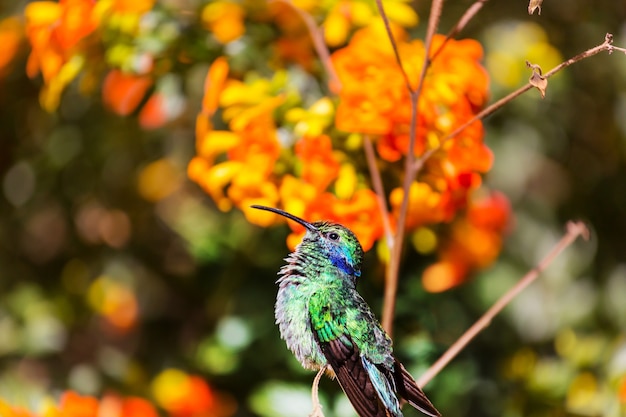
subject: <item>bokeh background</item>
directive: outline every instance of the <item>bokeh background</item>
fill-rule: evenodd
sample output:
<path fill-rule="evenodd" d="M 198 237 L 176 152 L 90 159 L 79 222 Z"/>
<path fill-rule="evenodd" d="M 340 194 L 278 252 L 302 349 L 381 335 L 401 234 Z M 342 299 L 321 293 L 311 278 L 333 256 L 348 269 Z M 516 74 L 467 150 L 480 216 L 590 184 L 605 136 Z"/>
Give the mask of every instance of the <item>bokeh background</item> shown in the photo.
<path fill-rule="evenodd" d="M 285 244 L 286 227 L 263 228 L 249 224 L 238 210 L 224 213 L 186 174 L 187 164 L 195 152 L 195 117 L 201 105 L 204 77 L 210 64 L 224 49 L 205 28 L 193 23 L 205 4 L 195 0 L 159 1 L 162 15 L 142 35 L 144 44 L 164 50 L 186 50 L 190 55 L 170 63 L 164 86 L 177 112 L 175 119 L 153 130 L 137 110 L 125 118 L 105 107 L 99 90 L 85 95 L 77 83 L 69 84 L 55 112 L 43 110 L 38 96 L 43 82 L 24 73 L 29 47 L 24 40 L 0 76 L 0 399 L 37 411 L 42 403 L 69 391 L 101 398 L 109 393 L 146 398 L 164 412 L 179 398 L 198 407 L 177 408 L 179 415 L 288 417 L 309 415 L 311 373 L 302 370 L 280 339 L 273 317 L 276 274 L 288 250 Z M 428 395 L 445 416 L 547 417 L 552 416 L 626 416 L 626 54 L 615 52 L 584 60 L 550 79 L 545 100 L 533 89 L 486 120 L 486 141 L 495 154 L 495 165 L 484 180 L 510 200 L 514 218 L 499 260 L 461 286 L 436 295 L 423 291 L 420 274 L 433 260 L 408 248 L 402 268 L 394 335 L 396 352 L 414 374 L 419 375 L 508 288 L 537 263 L 560 237 L 568 219 L 582 219 L 593 232 L 590 242 L 576 242 L 425 388 Z M 528 16 L 524 2 L 489 2 L 461 34 L 483 44 L 493 101 L 526 82 L 530 74 L 523 63 L 528 59 L 546 71 L 567 58 L 601 43 L 607 31 L 614 35 L 616 46 L 626 47 L 626 2 L 545 0 L 541 15 Z M 267 58 L 273 36 L 267 23 L 245 20 L 247 48 L 237 44 L 225 48 L 235 66 Z M 382 310 L 383 270 L 375 251 L 368 252 L 359 288 L 377 314 Z M 353 410 L 333 381 L 322 381 L 322 400 L 327 417 L 353 416 Z M 444 34 L 471 2 L 446 2 L 441 27 Z M 0 1 L 0 17 L 21 16 L 27 1 Z M 422 20 L 411 35 L 423 36 L 429 2 L 412 2 Z"/>

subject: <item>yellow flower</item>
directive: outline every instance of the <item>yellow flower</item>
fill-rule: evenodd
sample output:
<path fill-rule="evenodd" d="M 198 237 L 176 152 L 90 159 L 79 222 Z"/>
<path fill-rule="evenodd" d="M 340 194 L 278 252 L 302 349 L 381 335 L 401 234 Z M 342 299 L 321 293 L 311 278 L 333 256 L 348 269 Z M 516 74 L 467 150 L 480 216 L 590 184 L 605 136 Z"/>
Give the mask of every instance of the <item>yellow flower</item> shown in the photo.
<path fill-rule="evenodd" d="M 414 181 L 410 186 L 409 195 L 409 201 L 406 224 L 409 229 L 426 224 L 441 222 L 447 218 L 445 200 L 440 193 L 435 191 L 426 183 Z M 390 195 L 390 203 L 393 209 L 394 216 L 398 217 L 401 204 L 405 194 L 401 188 L 395 188 Z"/>
<path fill-rule="evenodd" d="M 178 417 L 205 416 L 215 415 L 216 398 L 214 392 L 204 380 L 198 376 L 190 375 L 178 369 L 170 368 L 163 371 L 153 379 L 151 386 L 152 394 L 159 405 L 166 410 L 173 416 Z"/>
<path fill-rule="evenodd" d="M 299 217 L 304 217 L 307 206 L 319 195 L 318 189 L 313 185 L 291 175 L 285 175 L 282 180 L 279 190 L 280 199 L 284 210 Z"/>
<path fill-rule="evenodd" d="M 335 47 L 341 45 L 345 42 L 350 33 L 351 29 L 366 26 L 379 19 L 379 14 L 374 2 L 365 2 L 357 0 L 340 0 L 335 2 L 334 6 L 329 10 L 323 25 L 325 38 L 327 45 Z M 395 24 L 405 27 L 414 27 L 418 22 L 418 17 L 414 9 L 408 4 L 408 0 L 384 1 L 385 12 L 390 21 Z"/>
<path fill-rule="evenodd" d="M 278 201 L 279 195 L 277 186 L 257 171 L 243 167 L 233 179 L 228 190 L 228 196 L 232 202 L 242 209 L 250 221 L 254 220 L 261 221 L 267 220 L 266 216 L 256 216 L 258 210 L 250 211 L 246 210 L 253 204 L 257 204 L 269 206 L 275 206 Z"/>
<path fill-rule="evenodd" d="M 245 33 L 244 17 L 245 13 L 241 5 L 233 2 L 225 1 L 216 1 L 208 4 L 203 8 L 201 16 L 202 21 L 206 28 L 211 31 L 214 36 L 220 43 L 225 44 L 237 39 Z"/>
<path fill-rule="evenodd" d="M 329 97 L 323 97 L 315 102 L 309 109 L 305 109 L 297 107 L 291 109 L 286 112 L 285 117 L 286 121 L 295 124 L 294 129 L 295 136 L 319 136 L 323 134 L 325 130 L 332 124 L 334 113 L 334 106 Z"/>

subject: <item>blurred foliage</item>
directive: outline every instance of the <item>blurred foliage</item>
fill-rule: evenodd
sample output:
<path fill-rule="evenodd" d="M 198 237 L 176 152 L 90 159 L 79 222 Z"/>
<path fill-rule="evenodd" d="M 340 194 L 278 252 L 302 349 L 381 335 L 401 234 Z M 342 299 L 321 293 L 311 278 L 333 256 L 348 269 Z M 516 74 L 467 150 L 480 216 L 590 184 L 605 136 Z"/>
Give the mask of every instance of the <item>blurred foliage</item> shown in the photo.
<path fill-rule="evenodd" d="M 278 55 L 305 80 L 323 73 L 300 22 L 292 18 L 278 24 L 246 17 L 245 10 L 259 13 L 261 2 L 164 0 L 157 3 L 101 0 L 96 7 L 107 24 L 99 45 L 89 44 L 94 22 L 84 20 L 47 42 L 47 23 L 60 10 L 43 2 L 0 1 L 0 76 L 0 180 L 0 415 L 19 415 L 13 406 L 52 416 L 101 410 L 102 415 L 116 415 L 229 416 L 305 416 L 310 410 L 309 388 L 313 375 L 301 369 L 279 338 L 273 316 L 276 274 L 287 252 L 284 228 L 264 229 L 250 224 L 239 211 L 223 212 L 185 173 L 195 153 L 196 117 L 203 104 L 205 75 L 219 55 L 227 55 L 231 70 L 241 75 L 253 67 L 271 75 Z M 402 267 L 394 336 L 396 352 L 418 376 L 508 288 L 546 254 L 570 218 L 583 218 L 593 230 L 592 241 L 573 245 L 425 389 L 444 416 L 625 416 L 626 412 L 626 80 L 626 58 L 618 53 L 584 60 L 551 78 L 545 100 L 532 90 L 485 121 L 486 142 L 496 158 L 484 182 L 507 196 L 516 219 L 496 264 L 459 287 L 436 294 L 425 292 L 420 277 L 436 256 L 418 254 L 432 237 L 426 229 L 415 235 Z M 594 2 L 545 0 L 541 15 L 528 16 L 525 5 L 489 1 L 461 35 L 479 40 L 484 48 L 492 101 L 527 81 L 525 59 L 546 71 L 563 60 L 602 42 L 606 32 L 614 33 L 616 46 L 626 46 L 626 4 L 609 0 Z M 325 41 L 334 48 L 344 46 L 353 32 L 377 17 L 371 2 L 298 2 L 329 27 Z M 376 312 L 380 311 L 384 256 L 369 250 L 359 288 Z M 415 40 L 422 37 L 428 4 L 396 1 L 390 9 Z M 334 381 L 322 381 L 322 401 L 328 416 L 351 416 L 354 412 Z M 440 31 L 445 33 L 471 2 L 446 3 Z M 26 33 L 24 14 L 42 27 Z M 293 44 L 275 43 L 285 30 Z M 76 59 L 76 48 L 87 53 Z"/>

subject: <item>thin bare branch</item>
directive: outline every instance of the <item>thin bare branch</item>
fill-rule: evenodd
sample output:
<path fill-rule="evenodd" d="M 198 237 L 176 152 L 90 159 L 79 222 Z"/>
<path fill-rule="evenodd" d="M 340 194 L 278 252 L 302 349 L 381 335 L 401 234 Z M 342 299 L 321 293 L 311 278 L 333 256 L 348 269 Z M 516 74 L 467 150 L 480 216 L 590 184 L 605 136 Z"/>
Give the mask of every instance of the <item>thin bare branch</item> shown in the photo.
<path fill-rule="evenodd" d="M 422 73 L 420 76 L 420 86 L 423 80 L 432 60 L 430 53 L 431 46 L 433 38 L 437 30 L 439 23 L 442 11 L 443 5 L 443 0 L 433 0 L 431 5 L 426 36 L 424 41 L 425 51 L 427 51 L 425 55 L 425 64 L 422 68 Z"/>
<path fill-rule="evenodd" d="M 445 143 L 456 136 L 473 123 L 487 117 L 517 97 L 534 87 L 531 83 L 527 84 L 514 91 L 490 105 L 474 116 L 461 126 L 442 138 L 437 146 L 426 151 L 415 163 L 412 169 L 413 177 L 417 175 L 427 160 L 435 153 L 442 148 Z M 611 34 L 607 34 L 603 43 L 595 47 L 585 51 L 561 63 L 543 75 L 547 79 L 563 69 L 575 63 L 604 51 L 612 52 L 616 50 L 626 53 L 626 51 L 612 45 L 613 37 Z"/>
<path fill-rule="evenodd" d="M 434 61 L 435 59 L 443 49 L 449 40 L 453 38 L 462 31 L 469 21 L 480 11 L 483 6 L 488 0 L 478 0 L 470 6 L 455 25 L 453 27 L 446 36 L 445 40 L 442 43 L 438 48 L 431 56 L 431 61 Z"/>
<path fill-rule="evenodd" d="M 419 102 L 425 78 L 431 61 L 429 55 L 433 38 L 438 26 L 444 0 L 433 0 L 429 17 L 426 37 L 424 43 L 425 51 L 424 60 L 416 88 L 413 90 L 407 79 L 411 102 L 411 114 L 409 134 L 409 145 L 405 163 L 405 174 L 403 182 L 403 197 L 395 229 L 396 233 L 393 244 L 390 248 L 391 253 L 390 260 L 387 266 L 382 318 L 382 325 L 388 334 L 392 333 L 400 266 L 404 240 L 406 220 L 410 198 L 410 188 L 414 178 L 412 168 L 415 164 L 415 140 L 416 136 Z M 380 10 L 383 19 L 387 19 L 381 4 Z M 399 63 L 402 67 L 401 59 L 398 54 Z"/>
<path fill-rule="evenodd" d="M 538 10 L 538 15 L 542 14 L 541 13 L 541 5 L 543 1 L 544 0 L 530 0 L 528 7 L 528 11 L 529 15 L 533 15 L 534 11 L 537 10 Z"/>
<path fill-rule="evenodd" d="M 543 75 L 547 78 L 553 75 L 563 69 L 577 62 L 595 55 L 601 52 L 606 51 L 611 52 L 619 48 L 612 45 L 613 39 L 613 35 L 609 33 L 605 34 L 605 39 L 603 43 L 595 47 L 581 53 L 563 62 L 552 69 Z"/>
<path fill-rule="evenodd" d="M 473 325 L 421 376 L 417 382 L 420 387 L 424 386 L 435 376 L 484 329 L 489 326 L 494 317 L 499 313 L 521 292 L 530 284 L 536 280 L 539 276 L 553 261 L 558 255 L 570 245 L 581 235 L 586 241 L 589 237 L 589 232 L 586 226 L 581 222 L 569 222 L 564 236 L 540 262 L 535 268 L 530 271 L 513 287 L 508 291 Z"/>
<path fill-rule="evenodd" d="M 329 79 L 328 83 L 330 91 L 337 95 L 340 91 L 342 86 L 339 78 L 332 64 L 329 51 L 324 40 L 323 30 L 319 27 L 317 25 L 314 19 L 310 14 L 293 4 L 291 0 L 269 0 L 272 1 L 280 1 L 290 6 L 301 18 L 307 27 L 309 33 L 313 42 L 314 47 L 327 72 Z"/>
<path fill-rule="evenodd" d="M 379 168 L 377 164 L 373 145 L 370 136 L 366 134 L 364 136 L 364 147 L 369 170 L 372 181 L 373 188 L 376 193 L 380 212 L 381 213 L 386 240 L 389 247 L 393 246 L 393 242 L 394 238 L 389 220 L 389 212 L 387 207 L 386 196 Z"/>
<path fill-rule="evenodd" d="M 390 22 L 384 8 L 382 0 L 376 0 L 377 7 L 380 15 L 382 19 L 389 39 L 393 49 L 396 60 L 401 71 L 408 90 L 412 93 L 413 88 L 410 82 L 408 75 L 403 67 L 401 58 L 395 37 L 394 37 Z"/>
<path fill-rule="evenodd" d="M 608 53 L 610 54 L 615 51 L 621 52 L 625 54 L 626 54 L 626 48 L 617 47 L 612 45 L 611 45 L 609 49 L 608 48 Z"/>

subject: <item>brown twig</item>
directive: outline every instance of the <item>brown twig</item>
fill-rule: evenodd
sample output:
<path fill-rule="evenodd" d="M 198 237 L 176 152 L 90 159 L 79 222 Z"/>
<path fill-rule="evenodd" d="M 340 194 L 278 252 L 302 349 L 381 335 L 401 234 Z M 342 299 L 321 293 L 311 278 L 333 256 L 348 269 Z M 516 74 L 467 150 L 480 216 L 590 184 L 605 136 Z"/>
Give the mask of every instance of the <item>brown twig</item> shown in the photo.
<path fill-rule="evenodd" d="M 415 163 L 412 169 L 413 176 L 416 176 L 428 159 L 435 153 L 442 148 L 445 143 L 456 136 L 473 123 L 487 117 L 520 95 L 533 88 L 532 83 L 528 83 L 485 108 L 461 126 L 445 136 L 440 140 L 437 146 L 426 151 Z M 614 51 L 626 52 L 626 49 L 616 47 L 612 45 L 613 37 L 611 34 L 607 34 L 603 43 L 595 47 L 585 51 L 561 63 L 543 75 L 547 79 L 561 70 L 575 63 L 604 51 L 611 53 Z"/>
<path fill-rule="evenodd" d="M 382 0 L 376 0 L 376 4 L 385 27 L 389 41 L 390 41 L 397 63 L 400 69 L 404 79 L 407 89 L 411 92 L 413 92 L 413 87 L 407 74 L 403 66 L 402 61 L 396 41 L 392 31 L 390 22 L 384 8 Z"/>
<path fill-rule="evenodd" d="M 443 49 L 449 40 L 456 36 L 460 32 L 462 31 L 467 24 L 480 10 L 483 6 L 488 0 L 478 0 L 470 6 L 462 16 L 459 20 L 448 33 L 444 40 L 438 48 L 431 56 L 431 61 L 434 61 L 435 59 Z"/>
<path fill-rule="evenodd" d="M 338 94 L 341 89 L 341 82 L 332 64 L 329 51 L 324 40 L 323 30 L 317 26 L 316 22 L 310 14 L 293 4 L 291 0 L 269 0 L 272 1 L 280 1 L 290 6 L 301 18 L 305 24 L 312 39 L 315 50 L 324 66 L 329 77 L 328 85 L 331 92 Z"/>
<path fill-rule="evenodd" d="M 443 4 L 443 0 L 433 0 L 429 17 L 427 31 L 424 43 L 425 55 L 417 86 L 413 88 L 405 71 L 402 69 L 410 95 L 411 107 L 411 116 L 409 134 L 409 144 L 407 156 L 405 162 L 405 175 L 403 183 L 403 197 L 395 229 L 396 234 L 391 246 L 389 246 L 391 253 L 390 260 L 387 266 L 382 318 L 381 322 L 383 327 L 390 336 L 392 332 L 399 275 L 399 270 L 404 240 L 406 220 L 408 209 L 410 187 L 413 181 L 412 168 L 415 164 L 415 140 L 417 129 L 417 113 L 425 76 L 431 63 L 429 53 L 433 38 L 439 22 Z M 402 61 L 394 39 L 381 0 L 377 0 L 379 11 L 388 29 L 388 33 L 400 67 L 402 68 Z"/>
<path fill-rule="evenodd" d="M 581 222 L 569 222 L 567 225 L 567 230 L 565 234 L 561 239 L 543 259 L 539 263 L 535 268 L 531 270 L 513 287 L 508 291 L 475 323 L 416 381 L 421 388 L 425 385 L 436 375 L 461 351 L 466 347 L 468 343 L 472 340 L 484 329 L 489 326 L 494 317 L 504 309 L 518 294 L 539 277 L 540 273 L 544 271 L 560 253 L 570 245 L 581 235 L 586 241 L 589 237 L 589 232 L 586 226 Z"/>
<path fill-rule="evenodd" d="M 393 246 L 393 239 L 394 239 L 389 219 L 389 212 L 387 207 L 386 196 L 379 168 L 377 164 L 373 145 L 370 136 L 366 134 L 364 136 L 364 146 L 366 158 L 371 178 L 372 178 L 372 185 L 377 196 L 378 203 L 382 218 L 386 238 L 388 246 Z"/>

